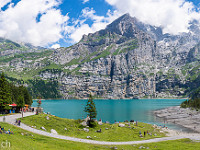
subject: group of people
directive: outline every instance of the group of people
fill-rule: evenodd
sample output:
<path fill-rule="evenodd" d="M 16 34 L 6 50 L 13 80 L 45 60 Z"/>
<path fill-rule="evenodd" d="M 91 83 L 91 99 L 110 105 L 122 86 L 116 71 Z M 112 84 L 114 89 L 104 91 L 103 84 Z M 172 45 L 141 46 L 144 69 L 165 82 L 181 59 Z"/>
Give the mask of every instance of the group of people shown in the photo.
<path fill-rule="evenodd" d="M 146 131 L 144 131 L 144 138 L 146 135 L 152 135 L 148 130 Z M 139 136 L 142 137 L 143 137 L 142 133 L 141 132 L 140 130 L 139 132 Z"/>
<path fill-rule="evenodd" d="M 0 134 L 4 133 L 9 134 L 13 134 L 13 131 L 9 131 L 11 130 L 9 128 L 7 131 L 4 129 L 5 128 L 0 126 Z"/>
<path fill-rule="evenodd" d="M 34 112 L 34 108 L 33 107 L 25 108 L 25 107 L 19 110 L 22 112 L 23 110 L 24 114 L 26 112 Z"/>
<path fill-rule="evenodd" d="M 20 126 L 21 120 L 17 120 L 17 118 L 15 123 L 19 126 Z"/>

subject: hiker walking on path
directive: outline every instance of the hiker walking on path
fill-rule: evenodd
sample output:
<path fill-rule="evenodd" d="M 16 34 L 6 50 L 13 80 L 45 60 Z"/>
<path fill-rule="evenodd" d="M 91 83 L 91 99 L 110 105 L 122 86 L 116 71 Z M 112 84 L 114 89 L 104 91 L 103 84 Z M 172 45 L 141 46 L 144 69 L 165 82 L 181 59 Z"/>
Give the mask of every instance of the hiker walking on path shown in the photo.
<path fill-rule="evenodd" d="M 18 120 L 18 124 L 20 127 L 21 120 Z"/>
<path fill-rule="evenodd" d="M 5 116 L 3 116 L 3 122 L 7 121 L 6 120 Z"/>

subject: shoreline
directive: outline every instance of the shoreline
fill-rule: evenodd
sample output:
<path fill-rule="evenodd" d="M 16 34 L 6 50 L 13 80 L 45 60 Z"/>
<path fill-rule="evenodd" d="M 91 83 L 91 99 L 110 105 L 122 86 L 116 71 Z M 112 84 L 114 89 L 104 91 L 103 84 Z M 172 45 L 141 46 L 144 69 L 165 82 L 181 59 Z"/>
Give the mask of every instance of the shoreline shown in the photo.
<path fill-rule="evenodd" d="M 153 99 L 147 98 L 141 98 L 137 99 L 93 99 L 96 100 L 153 100 L 151 99 L 156 100 L 168 100 L 166 99 L 173 100 L 185 100 L 188 98 L 151 98 Z M 53 99 L 49 98 L 51 99 L 31 99 L 34 100 L 89 100 L 87 99 L 55 99 L 51 98 Z"/>
<path fill-rule="evenodd" d="M 169 129 L 169 134 L 173 135 L 185 134 L 199 134 L 200 132 L 200 125 L 199 127 L 200 121 L 200 112 L 187 108 L 180 108 L 180 106 L 173 106 L 175 107 L 170 107 L 163 109 L 154 111 L 154 114 L 155 116 L 160 118 L 163 119 L 164 122 L 168 123 L 172 123 L 179 126 L 183 127 L 187 129 L 189 133 L 181 131 L 173 130 Z"/>

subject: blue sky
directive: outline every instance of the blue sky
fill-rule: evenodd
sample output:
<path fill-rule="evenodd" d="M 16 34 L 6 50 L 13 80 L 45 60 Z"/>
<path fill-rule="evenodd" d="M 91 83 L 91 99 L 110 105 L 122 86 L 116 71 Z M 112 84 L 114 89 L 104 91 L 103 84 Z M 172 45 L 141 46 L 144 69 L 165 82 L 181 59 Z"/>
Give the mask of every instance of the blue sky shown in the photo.
<path fill-rule="evenodd" d="M 164 32 L 174 34 L 178 34 L 182 32 L 188 32 L 188 23 L 194 19 L 200 20 L 200 14 L 199 12 L 200 4 L 199 0 L 155 0 L 85 0 L 0 0 L 0 37 L 4 37 L 19 42 L 25 42 L 40 46 L 57 48 L 61 46 L 66 47 L 78 42 L 81 38 L 83 34 L 93 33 L 104 28 L 115 19 L 124 14 L 124 13 L 128 13 L 132 16 L 136 17 L 143 22 L 153 25 L 162 27 Z"/>

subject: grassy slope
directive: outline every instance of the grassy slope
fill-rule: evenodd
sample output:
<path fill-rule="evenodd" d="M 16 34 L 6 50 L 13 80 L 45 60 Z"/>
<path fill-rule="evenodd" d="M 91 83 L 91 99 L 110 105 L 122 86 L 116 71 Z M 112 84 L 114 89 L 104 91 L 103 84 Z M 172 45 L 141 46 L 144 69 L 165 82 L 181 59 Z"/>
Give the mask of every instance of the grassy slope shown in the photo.
<path fill-rule="evenodd" d="M 89 130 L 91 131 L 87 132 L 86 132 L 81 129 L 85 128 L 79 124 L 77 120 L 65 119 L 57 117 L 51 116 L 49 116 L 49 120 L 46 119 L 45 114 L 39 114 L 41 115 L 30 116 L 23 119 L 22 122 L 28 125 L 32 126 L 36 126 L 37 129 L 40 129 L 42 126 L 46 128 L 47 132 L 50 132 L 51 129 L 55 129 L 58 133 L 63 135 L 76 137 L 85 139 L 88 135 L 89 136 L 94 140 L 105 141 L 132 141 L 149 139 L 154 138 L 163 137 L 164 135 L 165 134 L 159 132 L 159 130 L 153 128 L 152 125 L 143 123 L 138 123 L 138 126 L 135 126 L 131 125 L 131 128 L 128 128 L 128 124 L 126 127 L 118 127 L 118 124 L 112 124 L 114 125 L 107 124 L 99 125 L 95 128 L 90 128 Z M 144 138 L 139 137 L 139 131 L 143 132 L 147 130 L 152 133 L 152 136 L 149 135 Z M 101 128 L 102 129 L 102 133 L 95 132 Z M 67 131 L 63 130 L 67 127 Z M 157 136 L 153 136 L 156 132 Z M 108 130 L 105 129 L 108 128 Z"/>
<path fill-rule="evenodd" d="M 12 135 L 4 134 L 0 135 L 0 142 L 10 142 L 11 147 L 9 148 L 12 150 L 25 150 L 23 149 L 30 150 L 55 150 L 60 149 L 65 150 L 63 149 L 70 150 L 84 150 L 93 149 L 91 150 L 100 149 L 111 149 L 115 146 L 110 146 L 96 145 L 82 143 L 74 142 L 63 140 L 56 139 L 31 133 L 9 124 L 1 122 L 0 125 L 5 128 L 5 131 L 9 129 L 14 132 L 14 135 L 10 134 Z M 134 150 L 139 149 L 140 145 L 146 148 L 149 147 L 150 150 L 199 150 L 200 148 L 200 143 L 191 141 L 192 140 L 186 139 L 182 139 L 184 140 L 179 140 L 162 142 L 145 144 L 135 145 L 126 145 L 116 146 L 119 150 Z M 23 133 L 24 135 L 21 134 Z"/>

